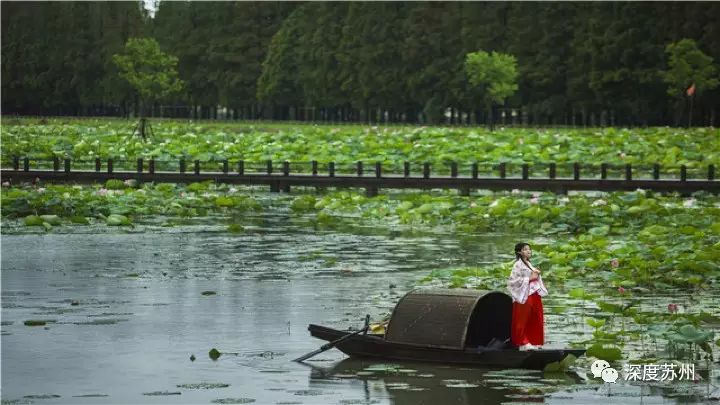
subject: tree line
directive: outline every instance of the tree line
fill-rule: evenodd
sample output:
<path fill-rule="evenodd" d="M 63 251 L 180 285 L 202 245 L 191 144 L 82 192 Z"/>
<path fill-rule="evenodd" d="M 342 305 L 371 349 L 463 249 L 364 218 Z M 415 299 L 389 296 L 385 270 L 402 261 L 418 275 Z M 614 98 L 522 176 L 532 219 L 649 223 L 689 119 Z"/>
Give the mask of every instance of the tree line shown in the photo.
<path fill-rule="evenodd" d="M 249 119 L 261 118 L 318 121 L 407 122 L 468 124 L 488 122 L 493 112 L 486 109 L 484 96 L 469 82 L 465 69 L 466 55 L 479 50 L 513 55 L 517 62 L 518 90 L 494 111 L 500 122 L 553 125 L 686 125 L 691 103 L 695 125 L 715 125 L 720 104 L 720 88 L 696 84 L 691 97 L 684 93 L 688 82 L 669 90 L 666 72 L 671 71 L 669 46 L 690 38 L 716 67 L 720 61 L 720 2 L 292 2 L 162 2 L 152 19 L 138 2 L 2 2 L 2 114 L 87 115 L 127 115 L 139 108 L 138 94 L 119 74 L 112 56 L 121 53 L 129 38 L 153 37 L 165 53 L 176 57 L 179 77 L 184 83 L 182 92 L 151 107 L 152 114 L 173 117 Z"/>

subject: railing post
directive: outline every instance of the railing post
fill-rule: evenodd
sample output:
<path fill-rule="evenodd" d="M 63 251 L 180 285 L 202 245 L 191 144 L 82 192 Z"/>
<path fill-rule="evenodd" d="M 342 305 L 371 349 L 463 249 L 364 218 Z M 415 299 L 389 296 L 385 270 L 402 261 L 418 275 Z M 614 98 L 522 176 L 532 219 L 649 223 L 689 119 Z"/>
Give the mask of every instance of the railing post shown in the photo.
<path fill-rule="evenodd" d="M 108 174 L 112 174 L 113 172 L 113 159 L 111 158 L 109 158 L 107 162 L 107 172 Z"/>
<path fill-rule="evenodd" d="M 659 180 L 660 176 L 660 165 L 657 163 L 656 162 L 653 166 L 653 179 L 655 180 Z"/>
<path fill-rule="evenodd" d="M 410 163 L 407 161 L 405 161 L 403 167 L 404 165 L 404 177 L 410 177 Z"/>
<path fill-rule="evenodd" d="M 148 164 L 148 169 L 150 174 L 154 174 L 155 172 L 155 160 L 152 156 Z"/>
<path fill-rule="evenodd" d="M 708 167 L 708 180 L 712 181 L 713 180 L 715 179 L 715 166 L 712 164 L 711 163 Z"/>
<path fill-rule="evenodd" d="M 53 171 L 57 172 L 58 171 L 60 170 L 60 162 L 58 157 L 54 155 L 53 160 Z M 97 162 L 97 159 L 96 160 Z"/>
<path fill-rule="evenodd" d="M 381 178 L 382 176 L 382 171 L 381 162 L 376 162 L 375 165 L 375 174 L 376 178 Z"/>
<path fill-rule="evenodd" d="M 477 179 L 478 177 L 478 164 L 477 162 L 473 162 L 471 168 L 471 174 L 473 179 Z"/>
<path fill-rule="evenodd" d="M 603 180 L 607 179 L 607 172 L 608 164 L 606 163 L 602 163 L 601 166 L 601 179 Z"/>
<path fill-rule="evenodd" d="M 101 162 L 100 158 L 96 158 L 95 161 L 95 170 L 96 172 L 100 172 L 101 170 Z"/>
<path fill-rule="evenodd" d="M 194 162 L 194 173 L 195 175 L 199 175 L 200 173 L 200 161 L 196 159 Z"/>
<path fill-rule="evenodd" d="M 240 160 L 238 163 L 238 173 L 240 176 L 244 175 L 244 160 Z"/>
<path fill-rule="evenodd" d="M 529 177 L 529 165 L 526 163 L 522 165 L 522 178 L 523 180 L 527 180 Z"/>
<path fill-rule="evenodd" d="M 179 167 L 180 173 L 185 173 L 186 169 L 186 163 L 184 158 L 181 158 L 179 162 Z"/>
<path fill-rule="evenodd" d="M 26 156 L 23 160 L 23 170 L 26 172 L 30 171 L 29 170 L 29 158 L 27 157 Z"/>
<path fill-rule="evenodd" d="M 687 180 L 687 176 L 686 167 L 685 165 L 681 165 L 681 172 L 680 170 L 681 181 L 683 181 L 683 182 Z"/>
<path fill-rule="evenodd" d="M 273 170 L 272 160 L 267 160 L 266 163 L 267 170 L 267 174 L 270 175 L 272 174 Z"/>
<path fill-rule="evenodd" d="M 311 163 L 312 169 L 312 174 L 313 176 L 317 176 L 318 172 L 318 162 L 315 160 L 314 159 Z"/>
<path fill-rule="evenodd" d="M 143 171 L 143 160 L 142 158 L 138 158 L 137 161 L 137 171 L 138 173 L 142 173 Z"/>
<path fill-rule="evenodd" d="M 328 167 L 328 176 L 331 177 L 335 177 L 335 162 L 329 162 Z"/>
<path fill-rule="evenodd" d="M 455 162 L 451 162 L 451 177 L 455 178 L 458 174 L 458 170 L 457 163 Z"/>
<path fill-rule="evenodd" d="M 19 158 L 18 156 L 14 156 L 13 159 L 13 170 L 15 171 L 19 171 Z"/>
<path fill-rule="evenodd" d="M 358 161 L 357 164 L 357 176 L 363 176 L 363 163 L 362 161 Z"/>
<path fill-rule="evenodd" d="M 289 176 L 290 172 L 290 162 L 286 160 L 284 160 L 282 166 L 282 170 L 283 176 Z M 279 185 L 283 192 L 288 193 L 290 192 L 290 185 L 286 183 L 283 183 Z"/>
<path fill-rule="evenodd" d="M 499 175 L 502 179 L 506 178 L 506 164 L 507 163 L 503 162 L 499 164 Z"/>
<path fill-rule="evenodd" d="M 423 177 L 426 179 L 430 178 L 430 163 L 426 162 L 423 165 Z"/>
<path fill-rule="evenodd" d="M 550 163 L 549 168 L 549 178 L 551 179 L 555 179 L 556 177 L 556 163 L 552 162 L 554 163 Z"/>
<path fill-rule="evenodd" d="M 579 180 L 580 178 L 580 164 L 576 162 L 576 163 L 573 164 L 573 179 L 575 180 Z"/>
<path fill-rule="evenodd" d="M 229 170 L 229 163 L 228 159 L 224 159 L 222 168 L 223 174 L 228 174 Z"/>
<path fill-rule="evenodd" d="M 64 169 L 65 173 L 70 173 L 71 169 L 71 160 L 69 159 L 64 159 Z"/>
<path fill-rule="evenodd" d="M 625 165 L 625 177 L 626 181 L 631 181 L 632 179 L 632 165 L 628 163 L 628 164 Z"/>

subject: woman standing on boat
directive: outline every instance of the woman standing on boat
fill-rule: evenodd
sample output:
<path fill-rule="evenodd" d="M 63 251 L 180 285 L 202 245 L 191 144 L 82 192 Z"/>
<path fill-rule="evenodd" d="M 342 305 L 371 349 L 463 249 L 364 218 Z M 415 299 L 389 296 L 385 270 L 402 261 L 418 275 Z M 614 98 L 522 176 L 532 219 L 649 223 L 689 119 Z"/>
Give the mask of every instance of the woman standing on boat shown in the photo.
<path fill-rule="evenodd" d="M 513 301 L 511 329 L 511 342 L 521 350 L 533 350 L 544 344 L 544 326 L 543 309 L 541 297 L 546 296 L 548 292 L 540 276 L 540 270 L 531 265 L 530 260 L 532 253 L 529 243 L 517 243 L 515 247 L 516 260 L 513 266 L 508 282 L 508 288 Z"/>

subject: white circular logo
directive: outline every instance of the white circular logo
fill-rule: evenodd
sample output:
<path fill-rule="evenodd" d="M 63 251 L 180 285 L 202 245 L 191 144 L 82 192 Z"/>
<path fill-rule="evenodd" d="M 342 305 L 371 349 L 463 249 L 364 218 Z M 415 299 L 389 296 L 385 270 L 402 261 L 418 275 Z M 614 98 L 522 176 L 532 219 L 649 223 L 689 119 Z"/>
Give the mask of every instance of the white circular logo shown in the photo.
<path fill-rule="evenodd" d="M 605 369 L 601 372 L 601 376 L 604 382 L 611 383 L 615 383 L 618 378 L 618 372 L 614 368 L 609 367 Z"/>
<path fill-rule="evenodd" d="M 607 361 L 598 359 L 591 366 L 591 370 L 595 378 L 601 377 L 601 374 L 603 370 L 608 368 L 611 366 L 610 365 Z"/>

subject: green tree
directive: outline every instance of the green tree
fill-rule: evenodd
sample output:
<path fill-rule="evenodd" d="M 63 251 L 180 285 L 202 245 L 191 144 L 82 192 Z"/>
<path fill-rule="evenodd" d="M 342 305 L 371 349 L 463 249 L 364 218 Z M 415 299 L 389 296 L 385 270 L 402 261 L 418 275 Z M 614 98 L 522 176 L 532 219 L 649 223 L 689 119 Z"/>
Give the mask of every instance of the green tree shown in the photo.
<path fill-rule="evenodd" d="M 690 86 L 694 86 L 694 93 L 690 100 L 696 96 L 700 98 L 704 92 L 714 89 L 720 82 L 717 77 L 717 70 L 713 63 L 713 58 L 703 53 L 692 39 L 683 39 L 677 42 L 669 44 L 666 49 L 669 58 L 668 65 L 669 69 L 663 72 L 663 79 L 668 86 L 667 93 L 678 101 L 678 105 L 682 106 L 686 95 L 686 91 Z M 689 122 L 692 123 L 692 106 L 691 108 Z"/>
<path fill-rule="evenodd" d="M 514 94 L 518 90 L 517 79 L 517 61 L 514 56 L 497 52 L 490 53 L 483 51 L 469 53 L 466 55 L 465 68 L 466 74 L 471 85 L 476 87 L 483 96 L 484 103 L 489 113 L 489 127 L 493 130 L 493 122 L 492 109 L 494 104 L 502 104 L 506 98 Z"/>
<path fill-rule="evenodd" d="M 181 91 L 183 87 L 183 81 L 178 78 L 177 66 L 178 58 L 161 52 L 158 42 L 151 38 L 130 38 L 126 44 L 124 53 L 113 55 L 113 60 L 119 70 L 120 77 L 126 80 L 136 91 L 140 97 L 141 107 L 141 117 L 139 125 L 140 135 L 145 139 L 146 109 L 147 105 L 159 100 L 165 99 Z"/>
<path fill-rule="evenodd" d="M 407 93 L 422 111 L 426 122 L 435 123 L 444 119 L 446 108 L 451 107 L 451 121 L 455 114 L 455 107 L 458 107 L 463 81 L 463 62 L 465 54 L 462 50 L 461 36 L 460 3 L 448 2 L 418 2 L 412 4 L 404 22 L 404 42 L 398 51 L 405 65 L 406 72 Z"/>

